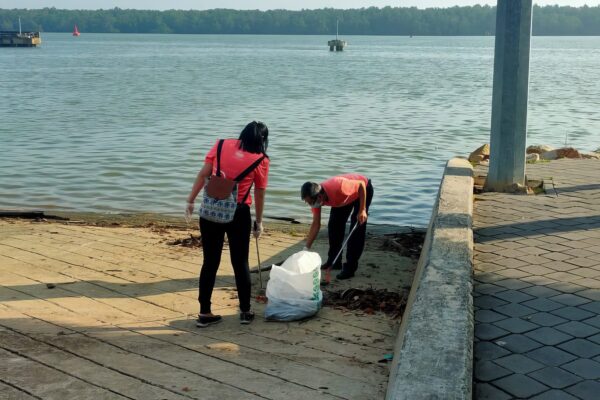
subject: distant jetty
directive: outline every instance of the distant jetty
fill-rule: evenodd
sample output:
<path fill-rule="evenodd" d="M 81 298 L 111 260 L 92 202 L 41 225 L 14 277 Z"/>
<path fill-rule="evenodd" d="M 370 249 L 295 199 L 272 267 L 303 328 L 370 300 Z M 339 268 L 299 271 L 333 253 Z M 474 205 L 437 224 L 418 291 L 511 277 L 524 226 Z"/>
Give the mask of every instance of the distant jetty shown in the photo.
<path fill-rule="evenodd" d="M 347 42 L 343 40 L 339 39 L 338 35 L 339 23 L 339 19 L 336 23 L 336 38 L 337 39 L 328 41 L 328 45 L 330 49 L 330 51 L 343 51 L 344 48 L 347 44 Z"/>
<path fill-rule="evenodd" d="M 19 31 L 0 31 L 0 47 L 36 47 L 41 45 L 41 40 L 39 32 L 22 32 L 21 25 L 21 21 L 20 16 L 18 21 L 19 27 Z"/>
<path fill-rule="evenodd" d="M 7 31 L 0 31 L 0 47 L 37 47 L 41 45 L 41 40 L 39 32 L 29 32 Z"/>

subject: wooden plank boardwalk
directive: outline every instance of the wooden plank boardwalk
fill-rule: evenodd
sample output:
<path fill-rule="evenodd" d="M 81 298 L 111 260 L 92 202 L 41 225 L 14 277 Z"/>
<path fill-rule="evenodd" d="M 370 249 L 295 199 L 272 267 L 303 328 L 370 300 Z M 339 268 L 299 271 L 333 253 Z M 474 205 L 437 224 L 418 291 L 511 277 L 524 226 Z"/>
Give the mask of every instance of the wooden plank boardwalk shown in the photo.
<path fill-rule="evenodd" d="M 248 326 L 239 325 L 236 290 L 228 254 L 224 254 L 213 296 L 213 310 L 225 316 L 223 323 L 204 329 L 195 328 L 194 321 L 197 311 L 197 280 L 202 257 L 201 250 L 166 245 L 166 241 L 187 233 L 141 228 L 111 228 L 58 223 L 0 220 L 0 399 L 315 399 L 379 399 L 384 396 L 388 374 L 387 364 L 377 362 L 392 351 L 398 322 L 382 314 L 369 315 L 324 307 L 317 317 L 304 322 L 284 323 L 265 322 L 261 317 Z M 333 289 L 371 285 L 396 290 L 410 284 L 415 263 L 392 252 L 380 250 L 379 245 L 368 243 L 360 273 L 354 280 L 334 283 Z M 262 264 L 280 261 L 301 248 L 300 236 L 270 232 L 260 240 Z M 258 315 L 262 315 L 263 304 L 252 304 Z M 251 267 L 256 265 L 255 252 L 251 251 Z M 320 253 L 325 254 L 325 243 L 320 243 Z"/>

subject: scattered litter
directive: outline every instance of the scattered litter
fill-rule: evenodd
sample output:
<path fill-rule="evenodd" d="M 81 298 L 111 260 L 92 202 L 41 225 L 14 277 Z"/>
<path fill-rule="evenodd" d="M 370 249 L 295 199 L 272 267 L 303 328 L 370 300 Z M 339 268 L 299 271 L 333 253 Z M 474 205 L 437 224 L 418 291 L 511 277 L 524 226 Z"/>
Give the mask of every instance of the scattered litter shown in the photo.
<path fill-rule="evenodd" d="M 189 238 L 177 239 L 170 241 L 167 242 L 168 245 L 175 246 L 179 246 L 191 248 L 200 247 L 202 247 L 202 240 L 201 236 L 194 237 L 191 233 Z"/>
<path fill-rule="evenodd" d="M 386 363 L 393 360 L 393 353 L 387 353 L 389 354 L 385 354 L 382 359 L 378 360 L 379 363 Z"/>
<path fill-rule="evenodd" d="M 402 315 L 406 306 L 407 296 L 407 292 L 398 293 L 389 291 L 386 289 L 376 289 L 370 288 L 366 289 L 352 288 L 341 291 L 325 291 L 323 304 L 327 306 L 340 307 L 350 310 L 361 310 L 367 314 L 371 315 L 378 311 L 386 313 L 395 319 Z"/>
<path fill-rule="evenodd" d="M 256 297 L 256 301 L 259 303 L 266 304 L 268 301 L 267 297 L 264 295 L 257 295 Z"/>
<path fill-rule="evenodd" d="M 389 249 L 397 251 L 402 256 L 418 259 L 420 255 L 425 237 L 427 231 L 417 230 L 411 227 L 411 231 L 406 233 L 397 233 L 386 235 L 387 237 L 382 246 L 385 249 Z"/>

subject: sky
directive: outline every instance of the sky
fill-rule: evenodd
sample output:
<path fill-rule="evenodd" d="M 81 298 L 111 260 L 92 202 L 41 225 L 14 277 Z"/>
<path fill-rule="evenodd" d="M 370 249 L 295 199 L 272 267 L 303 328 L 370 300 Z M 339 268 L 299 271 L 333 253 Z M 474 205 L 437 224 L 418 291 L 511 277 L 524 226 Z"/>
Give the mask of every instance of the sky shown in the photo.
<path fill-rule="evenodd" d="M 480 4 L 496 5 L 497 1 L 477 0 L 398 0 L 394 1 L 376 0 L 246 0 L 84 0 L 0 0 L 0 8 L 8 9 L 15 8 L 22 8 L 37 9 L 47 7 L 55 7 L 59 9 L 110 9 L 116 7 L 124 9 L 152 9 L 156 10 L 175 9 L 195 9 L 199 10 L 217 8 L 246 9 L 258 9 L 262 10 L 275 9 L 288 9 L 292 10 L 307 9 L 316 9 L 328 7 L 345 9 L 375 6 L 380 7 L 390 6 L 395 7 L 411 7 L 415 6 L 420 8 L 462 6 Z M 592 6 L 600 6 L 600 0 L 534 0 L 534 4 L 543 5 L 553 4 L 575 6 L 581 6 L 585 4 Z"/>

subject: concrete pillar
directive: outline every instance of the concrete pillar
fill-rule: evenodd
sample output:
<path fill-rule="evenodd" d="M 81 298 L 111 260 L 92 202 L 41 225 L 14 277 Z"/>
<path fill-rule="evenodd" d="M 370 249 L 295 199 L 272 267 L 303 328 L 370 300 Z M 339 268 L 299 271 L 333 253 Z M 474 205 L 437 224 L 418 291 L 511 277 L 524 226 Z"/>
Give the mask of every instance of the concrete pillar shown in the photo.
<path fill-rule="evenodd" d="M 493 89 L 489 171 L 485 189 L 491 191 L 510 191 L 514 184 L 524 184 L 525 168 L 526 134 L 529 67 L 532 13 L 532 0 L 498 0 L 497 7 Z"/>

